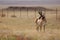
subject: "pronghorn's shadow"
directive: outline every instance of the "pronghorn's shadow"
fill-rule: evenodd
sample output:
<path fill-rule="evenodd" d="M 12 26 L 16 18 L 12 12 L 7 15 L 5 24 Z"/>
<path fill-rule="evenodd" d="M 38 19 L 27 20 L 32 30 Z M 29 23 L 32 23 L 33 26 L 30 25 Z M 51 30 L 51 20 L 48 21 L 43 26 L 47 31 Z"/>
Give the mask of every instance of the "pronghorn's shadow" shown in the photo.
<path fill-rule="evenodd" d="M 37 31 L 41 31 L 43 29 L 45 32 L 45 28 L 47 20 L 46 19 L 44 15 L 42 15 L 42 12 L 39 12 L 40 17 L 36 19 L 36 21 L 35 22 L 37 27 L 36 28 Z"/>

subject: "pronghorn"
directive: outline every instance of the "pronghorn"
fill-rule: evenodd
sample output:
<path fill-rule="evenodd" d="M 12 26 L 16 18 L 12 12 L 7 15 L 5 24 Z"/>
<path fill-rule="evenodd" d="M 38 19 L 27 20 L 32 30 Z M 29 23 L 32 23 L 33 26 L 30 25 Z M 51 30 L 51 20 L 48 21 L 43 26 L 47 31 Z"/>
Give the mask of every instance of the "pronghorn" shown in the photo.
<path fill-rule="evenodd" d="M 37 31 L 38 31 L 40 27 L 40 32 L 42 30 L 42 26 L 45 32 L 45 26 L 47 21 L 45 17 L 46 16 L 41 13 L 43 12 L 39 12 L 40 17 L 36 19 L 35 24 L 36 22 L 37 28 L 36 27 Z"/>

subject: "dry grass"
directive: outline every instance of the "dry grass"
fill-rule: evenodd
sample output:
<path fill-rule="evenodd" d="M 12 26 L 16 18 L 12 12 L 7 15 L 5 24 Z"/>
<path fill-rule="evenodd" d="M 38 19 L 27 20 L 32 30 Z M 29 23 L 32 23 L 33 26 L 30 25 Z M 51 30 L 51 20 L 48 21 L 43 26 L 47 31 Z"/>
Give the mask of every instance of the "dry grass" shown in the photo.
<path fill-rule="evenodd" d="M 30 18 L 25 18 L 25 17 L 19 18 L 19 17 L 16 17 L 17 18 L 9 17 L 8 19 L 7 17 L 0 17 L 0 21 L 2 22 L 0 23 L 0 39 L 2 39 L 2 40 L 8 40 L 9 39 L 9 40 L 60 40 L 59 36 L 60 37 L 60 21 L 56 21 L 56 19 L 55 19 L 55 14 L 46 14 L 47 20 L 48 21 L 46 26 L 46 31 L 45 32 L 42 30 L 42 32 L 38 32 L 36 31 L 36 26 L 34 21 L 35 21 L 35 18 L 33 17 L 34 14 L 33 15 L 31 14 L 31 17 Z M 25 13 L 24 15 L 26 15 Z M 12 12 L 9 12 L 12 13 Z M 33 18 L 32 17 L 33 17 Z M 7 31 L 8 30 L 8 31 Z M 3 35 L 3 36 L 2 36 Z M 7 38 L 6 38 L 7 37 Z"/>

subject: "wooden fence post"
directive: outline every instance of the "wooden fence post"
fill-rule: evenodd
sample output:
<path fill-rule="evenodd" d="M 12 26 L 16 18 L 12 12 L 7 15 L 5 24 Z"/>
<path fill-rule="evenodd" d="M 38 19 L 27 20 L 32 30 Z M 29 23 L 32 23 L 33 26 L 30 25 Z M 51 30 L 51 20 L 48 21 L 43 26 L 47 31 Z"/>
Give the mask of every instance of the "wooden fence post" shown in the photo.
<path fill-rule="evenodd" d="M 35 19 L 36 17 L 36 7 L 35 9 Z"/>
<path fill-rule="evenodd" d="M 2 10 L 2 16 L 3 14 L 3 8 Z"/>
<path fill-rule="evenodd" d="M 27 18 L 28 16 L 28 7 L 27 9 Z"/>
<path fill-rule="evenodd" d="M 21 17 L 21 7 L 20 9 L 20 19 Z"/>
<path fill-rule="evenodd" d="M 56 21 L 57 19 L 57 7 L 56 9 Z"/>
<path fill-rule="evenodd" d="M 8 8 L 7 10 L 7 18 L 8 16 Z"/>

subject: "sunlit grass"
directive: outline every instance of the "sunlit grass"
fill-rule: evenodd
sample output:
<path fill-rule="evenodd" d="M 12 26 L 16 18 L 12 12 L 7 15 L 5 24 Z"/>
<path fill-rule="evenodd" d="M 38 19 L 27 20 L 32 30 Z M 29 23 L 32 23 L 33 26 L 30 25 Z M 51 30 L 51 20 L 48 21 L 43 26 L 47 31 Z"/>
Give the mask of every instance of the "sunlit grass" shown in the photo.
<path fill-rule="evenodd" d="M 23 38 L 23 40 L 60 40 L 59 36 L 60 37 L 60 25 L 59 22 L 56 22 L 56 20 L 55 19 L 49 19 L 47 20 L 47 25 L 46 25 L 46 32 L 37 32 L 35 28 L 36 28 L 35 22 L 34 21 L 36 20 L 34 18 L 1 18 L 1 20 L 2 22 L 0 23 L 0 30 L 12 30 L 10 32 L 12 32 L 12 34 L 6 38 L 6 37 L 3 37 L 3 36 L 0 37 L 1 40 L 17 40 L 20 39 L 20 37 Z M 13 36 L 12 35 L 17 34 L 17 35 Z M 20 31 L 16 33 L 16 31 Z M 15 33 L 14 32 L 15 31 Z M 18 35 L 18 34 L 20 34 Z M 17 38 L 19 38 L 17 39 Z M 54 36 L 55 35 L 55 36 Z"/>

